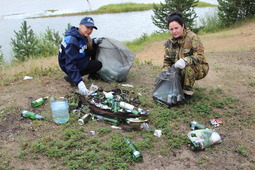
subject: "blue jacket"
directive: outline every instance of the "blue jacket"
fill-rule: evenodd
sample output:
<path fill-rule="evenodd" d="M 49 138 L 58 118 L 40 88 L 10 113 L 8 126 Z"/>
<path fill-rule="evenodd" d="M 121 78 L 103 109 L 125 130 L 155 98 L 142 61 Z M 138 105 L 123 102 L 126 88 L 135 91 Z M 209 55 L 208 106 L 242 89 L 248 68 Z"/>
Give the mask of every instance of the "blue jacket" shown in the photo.
<path fill-rule="evenodd" d="M 82 36 L 79 32 L 78 28 L 77 28 L 73 26 L 74 27 L 72 27 L 66 31 L 64 40 L 62 42 L 59 51 L 58 59 L 59 63 L 59 65 L 64 72 L 78 85 L 79 82 L 82 81 L 82 77 L 80 73 L 80 72 L 86 68 L 89 62 L 90 58 L 90 57 L 86 55 L 87 45 L 87 41 L 86 37 Z"/>

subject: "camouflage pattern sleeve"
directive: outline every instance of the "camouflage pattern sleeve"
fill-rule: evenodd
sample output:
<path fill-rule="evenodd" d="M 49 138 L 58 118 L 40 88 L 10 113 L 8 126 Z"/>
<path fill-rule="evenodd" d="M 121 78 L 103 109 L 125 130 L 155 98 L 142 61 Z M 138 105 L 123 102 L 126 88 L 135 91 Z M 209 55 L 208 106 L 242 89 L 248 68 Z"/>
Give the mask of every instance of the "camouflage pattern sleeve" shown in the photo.
<path fill-rule="evenodd" d="M 190 43 L 186 43 L 191 45 L 192 46 L 188 47 L 190 50 L 184 47 L 184 51 L 186 51 L 184 58 L 185 57 L 189 58 L 189 63 L 199 64 L 203 64 L 207 63 L 205 58 L 204 55 L 204 48 L 202 43 L 200 39 L 195 33 L 191 32 L 189 32 L 189 34 L 187 36 L 188 41 L 190 41 Z M 188 51 L 190 52 L 187 52 Z"/>
<path fill-rule="evenodd" d="M 172 43 L 169 38 L 165 43 L 164 46 L 164 51 L 165 51 L 163 63 L 163 70 L 168 69 L 175 63 L 175 54 L 172 48 Z"/>

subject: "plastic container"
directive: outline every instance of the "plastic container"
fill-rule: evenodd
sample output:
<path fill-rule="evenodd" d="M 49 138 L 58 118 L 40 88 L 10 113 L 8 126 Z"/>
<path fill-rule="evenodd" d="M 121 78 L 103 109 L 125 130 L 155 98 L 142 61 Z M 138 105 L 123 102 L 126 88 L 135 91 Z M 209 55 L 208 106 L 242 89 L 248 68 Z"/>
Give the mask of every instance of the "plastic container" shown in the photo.
<path fill-rule="evenodd" d="M 66 100 L 54 100 L 53 96 L 50 100 L 50 104 L 52 113 L 52 117 L 54 122 L 59 124 L 66 123 L 69 119 L 69 112 L 68 101 Z"/>
<path fill-rule="evenodd" d="M 190 138 L 191 144 L 190 146 L 191 150 L 196 151 L 202 150 L 209 147 L 214 144 L 221 143 L 222 141 L 221 137 L 220 136 L 215 130 L 207 129 L 202 129 L 200 130 L 189 131 L 188 135 L 189 140 Z"/>

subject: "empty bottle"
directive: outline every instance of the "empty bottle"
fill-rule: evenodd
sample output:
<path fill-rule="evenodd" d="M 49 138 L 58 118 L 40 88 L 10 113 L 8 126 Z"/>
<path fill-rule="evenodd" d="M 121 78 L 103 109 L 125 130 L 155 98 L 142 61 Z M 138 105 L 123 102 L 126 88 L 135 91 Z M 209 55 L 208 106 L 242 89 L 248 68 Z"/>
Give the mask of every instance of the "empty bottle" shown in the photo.
<path fill-rule="evenodd" d="M 26 117 L 32 119 L 43 119 L 45 118 L 33 112 L 27 111 L 28 110 L 23 110 L 22 109 L 21 114 L 22 117 Z"/>
<path fill-rule="evenodd" d="M 138 151 L 136 147 L 132 142 L 125 138 L 124 137 L 125 142 L 128 146 L 131 154 L 132 159 L 136 162 L 142 161 L 143 157 L 140 151 Z"/>
<path fill-rule="evenodd" d="M 190 125 L 191 130 L 200 129 L 205 129 L 206 128 L 205 125 L 201 124 L 196 121 L 192 121 L 191 120 Z"/>
<path fill-rule="evenodd" d="M 128 103 L 122 102 L 122 100 L 119 104 L 120 107 L 129 111 L 131 111 L 131 113 L 136 115 L 141 114 L 147 114 L 147 112 L 140 108 L 136 108 L 135 106 Z"/>
<path fill-rule="evenodd" d="M 63 124 L 61 123 L 66 123 L 69 119 L 69 110 L 68 101 L 66 100 L 54 100 L 53 96 L 52 98 L 51 96 L 50 102 L 52 114 L 53 121 L 56 123 Z"/>
<path fill-rule="evenodd" d="M 107 121 L 105 122 L 114 123 L 112 124 L 118 125 L 119 123 L 119 121 L 118 120 L 105 117 L 97 115 L 95 115 L 95 119 L 96 118 L 100 120 Z"/>
<path fill-rule="evenodd" d="M 40 98 L 31 102 L 31 106 L 34 107 L 34 108 L 39 106 L 45 103 L 45 100 L 47 100 L 47 97 L 43 97 L 41 98 Z"/>

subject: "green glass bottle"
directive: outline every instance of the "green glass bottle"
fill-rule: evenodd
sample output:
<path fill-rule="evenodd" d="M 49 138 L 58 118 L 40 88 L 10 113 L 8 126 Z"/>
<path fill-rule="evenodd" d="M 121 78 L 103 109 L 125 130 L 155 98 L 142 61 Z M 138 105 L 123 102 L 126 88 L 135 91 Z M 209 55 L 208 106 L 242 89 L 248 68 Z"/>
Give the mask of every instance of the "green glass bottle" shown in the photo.
<path fill-rule="evenodd" d="M 47 98 L 48 97 L 44 97 L 40 98 L 31 102 L 31 106 L 34 108 L 39 106 L 45 103 L 45 101 Z"/>
<path fill-rule="evenodd" d="M 32 119 L 43 119 L 45 118 L 33 112 L 27 111 L 28 110 L 23 110 L 22 109 L 21 114 L 22 117 L 26 117 Z"/>
<path fill-rule="evenodd" d="M 140 151 L 138 151 L 136 147 L 132 142 L 125 138 L 124 137 L 125 142 L 128 146 L 129 147 L 132 159 L 136 162 L 138 162 L 142 161 L 143 157 Z"/>
<path fill-rule="evenodd" d="M 118 120 L 105 117 L 97 115 L 95 115 L 95 119 L 96 118 L 100 120 L 107 121 L 105 122 L 114 123 L 112 124 L 118 125 L 119 123 L 119 121 Z"/>
<path fill-rule="evenodd" d="M 205 129 L 206 127 L 202 124 L 200 124 L 196 121 L 192 121 L 191 120 L 190 125 L 191 130 L 200 129 Z"/>

